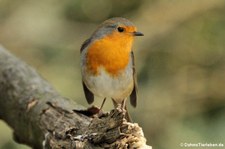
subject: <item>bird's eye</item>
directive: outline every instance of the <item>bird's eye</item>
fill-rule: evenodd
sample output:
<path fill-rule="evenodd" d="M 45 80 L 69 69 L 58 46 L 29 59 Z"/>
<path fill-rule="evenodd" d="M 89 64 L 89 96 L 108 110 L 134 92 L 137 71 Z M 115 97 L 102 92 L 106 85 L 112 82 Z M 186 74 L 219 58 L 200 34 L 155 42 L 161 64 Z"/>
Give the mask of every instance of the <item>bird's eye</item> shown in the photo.
<path fill-rule="evenodd" d="M 121 27 L 119 27 L 117 28 L 118 32 L 124 32 L 125 30 L 125 28 Z"/>

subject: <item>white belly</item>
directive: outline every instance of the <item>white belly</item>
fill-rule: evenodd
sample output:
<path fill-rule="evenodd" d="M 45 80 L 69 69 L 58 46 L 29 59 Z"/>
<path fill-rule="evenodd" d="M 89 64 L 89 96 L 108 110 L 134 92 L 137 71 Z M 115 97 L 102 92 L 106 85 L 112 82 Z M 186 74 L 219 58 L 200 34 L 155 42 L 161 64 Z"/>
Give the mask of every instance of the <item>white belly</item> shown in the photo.
<path fill-rule="evenodd" d="M 133 71 L 131 65 L 130 63 L 129 65 L 123 73 L 119 73 L 121 74 L 117 77 L 113 77 L 106 72 L 104 68 L 100 68 L 99 70 L 99 74 L 101 75 L 95 76 L 89 76 L 88 78 L 87 75 L 83 75 L 83 76 L 87 76 L 85 77 L 83 78 L 85 83 L 90 90 L 96 95 L 104 98 L 105 97 L 113 98 L 114 99 L 120 101 L 125 98 L 129 96 L 131 93 L 134 85 L 133 78 Z"/>

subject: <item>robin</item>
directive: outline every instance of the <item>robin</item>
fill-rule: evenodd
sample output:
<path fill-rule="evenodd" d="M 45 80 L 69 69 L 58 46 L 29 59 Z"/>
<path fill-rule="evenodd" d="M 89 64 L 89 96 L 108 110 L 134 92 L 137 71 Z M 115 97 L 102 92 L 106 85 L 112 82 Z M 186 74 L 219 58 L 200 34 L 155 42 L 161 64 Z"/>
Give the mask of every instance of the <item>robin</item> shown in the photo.
<path fill-rule="evenodd" d="M 131 121 L 130 117 L 127 111 L 126 104 L 126 100 L 130 95 L 130 102 L 133 107 L 136 107 L 137 103 L 137 84 L 135 72 L 134 61 L 134 55 L 132 50 L 132 46 L 133 42 L 135 36 L 143 36 L 142 32 L 137 32 L 137 30 L 133 23 L 128 20 L 124 18 L 119 17 L 115 17 L 107 20 L 103 22 L 91 36 L 83 43 L 80 51 L 81 53 L 81 62 L 82 80 L 83 88 L 87 102 L 90 104 L 94 102 L 94 95 L 101 97 L 103 97 L 103 101 L 100 110 L 103 106 L 106 98 L 112 98 L 113 103 L 115 108 L 120 108 L 124 111 L 126 111 L 125 118 L 129 121 Z"/>

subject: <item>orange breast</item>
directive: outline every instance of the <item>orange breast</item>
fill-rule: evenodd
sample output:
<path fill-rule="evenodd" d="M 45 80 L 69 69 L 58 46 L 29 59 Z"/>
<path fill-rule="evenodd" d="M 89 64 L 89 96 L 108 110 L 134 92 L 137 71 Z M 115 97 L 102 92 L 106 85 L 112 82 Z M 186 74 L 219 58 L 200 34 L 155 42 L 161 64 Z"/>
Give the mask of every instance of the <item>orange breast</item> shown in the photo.
<path fill-rule="evenodd" d="M 128 64 L 129 63 L 130 53 L 132 46 L 133 41 L 133 37 L 129 35 L 123 34 L 117 33 L 119 32 L 115 32 L 101 39 L 96 41 L 89 47 L 87 55 L 87 67 L 88 71 L 94 75 L 98 75 L 100 66 L 101 67 L 103 67 L 110 75 L 114 76 L 118 75 L 120 71 L 124 69 Z"/>

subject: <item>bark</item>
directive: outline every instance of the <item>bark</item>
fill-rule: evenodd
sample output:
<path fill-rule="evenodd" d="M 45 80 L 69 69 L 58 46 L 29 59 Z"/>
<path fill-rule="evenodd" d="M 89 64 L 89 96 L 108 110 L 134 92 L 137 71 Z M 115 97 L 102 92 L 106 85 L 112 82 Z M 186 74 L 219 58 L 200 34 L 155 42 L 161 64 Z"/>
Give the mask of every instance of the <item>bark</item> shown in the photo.
<path fill-rule="evenodd" d="M 26 144 L 36 149 L 45 148 L 89 148 L 146 148 L 152 148 L 146 145 L 146 139 L 145 139 L 141 128 L 136 124 L 127 122 L 124 118 L 124 113 L 119 109 L 115 109 L 108 113 L 104 113 L 101 117 L 97 116 L 87 116 L 89 111 L 80 105 L 71 100 L 70 100 L 59 95 L 49 83 L 45 80 L 31 67 L 8 52 L 2 47 L 0 47 L 0 119 L 4 120 L 13 130 L 14 134 L 14 140 L 20 143 Z"/>

